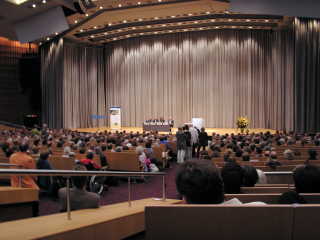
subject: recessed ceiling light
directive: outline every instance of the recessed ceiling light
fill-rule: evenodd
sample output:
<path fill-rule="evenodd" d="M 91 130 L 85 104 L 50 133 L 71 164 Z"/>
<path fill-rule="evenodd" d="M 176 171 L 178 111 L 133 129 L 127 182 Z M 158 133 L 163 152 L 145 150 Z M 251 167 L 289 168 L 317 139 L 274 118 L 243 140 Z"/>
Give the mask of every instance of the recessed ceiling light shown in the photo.
<path fill-rule="evenodd" d="M 118 7 L 122 7 L 122 4 L 119 4 Z"/>

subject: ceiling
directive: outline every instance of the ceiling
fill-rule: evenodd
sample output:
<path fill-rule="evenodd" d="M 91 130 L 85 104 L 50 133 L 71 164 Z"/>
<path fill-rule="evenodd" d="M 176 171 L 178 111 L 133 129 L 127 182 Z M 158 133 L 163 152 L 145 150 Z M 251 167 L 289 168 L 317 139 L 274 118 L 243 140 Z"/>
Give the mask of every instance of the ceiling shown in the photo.
<path fill-rule="evenodd" d="M 84 14 L 75 13 L 67 17 L 70 28 L 66 32 L 51 35 L 39 40 L 38 42 L 46 41 L 47 37 L 51 39 L 55 37 L 65 37 L 82 42 L 99 45 L 122 39 L 150 35 L 169 34 L 178 32 L 199 31 L 203 31 L 213 29 L 244 29 L 249 30 L 254 29 L 267 30 L 285 27 L 292 20 L 286 17 L 267 15 L 240 14 L 233 12 L 229 12 L 230 6 L 229 1 L 221 0 L 94 0 L 95 7 L 90 9 Z M 42 3 L 42 0 L 30 0 L 18 6 L 4 1 L 0 1 L 0 36 L 4 36 L 15 40 L 15 34 L 13 30 L 13 24 L 26 18 L 40 13 L 57 6 L 62 6 L 66 9 L 75 10 L 72 3 L 73 0 L 44 0 L 47 3 Z M 32 8 L 32 4 L 37 4 L 36 8 Z"/>

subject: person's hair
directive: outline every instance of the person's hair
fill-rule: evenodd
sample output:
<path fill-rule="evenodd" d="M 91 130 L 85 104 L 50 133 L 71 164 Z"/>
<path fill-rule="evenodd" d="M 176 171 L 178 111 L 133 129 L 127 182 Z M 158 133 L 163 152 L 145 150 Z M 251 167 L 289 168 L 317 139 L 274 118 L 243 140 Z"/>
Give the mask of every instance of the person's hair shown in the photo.
<path fill-rule="evenodd" d="M 284 193 L 279 197 L 278 202 L 280 204 L 305 204 L 307 203 L 305 199 L 295 191 L 289 191 Z"/>
<path fill-rule="evenodd" d="M 309 149 L 308 152 L 310 161 L 311 160 L 316 160 L 317 158 L 317 154 L 316 150 L 312 149 Z"/>
<path fill-rule="evenodd" d="M 252 166 L 248 165 L 244 165 L 243 167 L 242 165 L 243 173 L 244 173 L 243 180 L 243 186 L 248 187 L 254 187 L 256 183 L 257 183 L 259 178 L 256 168 Z"/>
<path fill-rule="evenodd" d="M 39 160 L 47 160 L 48 159 L 50 154 L 48 153 L 50 152 L 42 152 L 41 154 L 40 152 Z"/>
<path fill-rule="evenodd" d="M 83 189 L 87 182 L 87 176 L 73 176 L 71 177 L 73 185 L 77 188 L 79 189 Z M 74 168 L 73 170 L 78 171 L 87 171 L 87 168 L 84 166 L 80 164 L 77 164 Z"/>
<path fill-rule="evenodd" d="M 29 148 L 30 147 L 26 144 L 23 144 L 19 146 L 20 153 L 21 152 L 27 152 Z"/>
<path fill-rule="evenodd" d="M 308 165 L 299 166 L 293 171 L 293 175 L 296 191 L 299 193 L 320 193 L 320 169 L 318 166 L 312 165 L 306 164 Z"/>
<path fill-rule="evenodd" d="M 147 142 L 145 145 L 146 148 L 151 148 L 152 144 L 151 142 Z"/>
<path fill-rule="evenodd" d="M 242 160 L 245 161 L 250 161 L 250 155 L 249 154 L 245 154 L 242 156 Z"/>
<path fill-rule="evenodd" d="M 243 183 L 243 179 L 244 175 L 243 170 L 240 165 L 235 162 L 227 162 L 224 166 L 221 171 L 221 175 L 223 180 L 225 189 L 225 193 L 234 194 L 239 194 L 241 191 L 241 186 Z"/>
<path fill-rule="evenodd" d="M 176 175 L 176 186 L 178 191 L 181 195 L 185 197 L 186 202 L 190 204 L 218 204 L 224 202 L 224 188 L 222 179 L 217 168 L 210 162 L 203 160 L 191 160 L 183 163 L 179 168 Z"/>
<path fill-rule="evenodd" d="M 94 157 L 94 154 L 92 152 L 88 152 L 86 156 L 87 159 L 91 159 L 91 161 Z"/>

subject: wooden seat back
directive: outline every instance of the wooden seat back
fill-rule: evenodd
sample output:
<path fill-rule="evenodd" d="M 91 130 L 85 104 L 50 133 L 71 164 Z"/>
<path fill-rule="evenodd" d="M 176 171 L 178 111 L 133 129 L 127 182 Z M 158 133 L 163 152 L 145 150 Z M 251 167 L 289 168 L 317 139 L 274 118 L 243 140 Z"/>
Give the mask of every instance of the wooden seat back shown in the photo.
<path fill-rule="evenodd" d="M 125 171 L 141 171 L 141 167 L 138 158 L 138 154 L 135 152 L 105 152 L 109 167 L 108 169 L 110 170 Z"/>
<path fill-rule="evenodd" d="M 290 206 L 247 206 L 241 205 L 237 206 L 217 205 L 178 205 L 171 207 L 172 206 L 164 207 L 158 206 L 146 207 L 145 213 L 146 223 L 146 235 L 148 240 L 179 239 L 187 240 L 200 239 L 217 239 L 230 240 L 238 239 L 287 240 L 291 239 L 293 219 L 293 208 Z M 244 218 L 247 223 L 244 223 Z"/>

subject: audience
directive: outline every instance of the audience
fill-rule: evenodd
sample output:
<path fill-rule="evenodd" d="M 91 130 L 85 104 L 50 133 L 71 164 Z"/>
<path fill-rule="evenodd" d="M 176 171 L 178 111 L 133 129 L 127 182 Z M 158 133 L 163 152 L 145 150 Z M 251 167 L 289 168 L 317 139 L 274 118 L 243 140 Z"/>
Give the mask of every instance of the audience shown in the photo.
<path fill-rule="evenodd" d="M 227 162 L 224 166 L 221 171 L 221 174 L 224 184 L 225 193 L 232 194 L 237 194 L 241 193 L 241 186 L 243 185 L 244 173 L 244 172 L 240 165 L 234 162 Z"/>
<path fill-rule="evenodd" d="M 307 164 L 307 165 L 298 166 L 293 172 L 293 176 L 294 180 L 295 188 L 298 193 L 320 193 L 320 168 L 317 166 Z"/>

